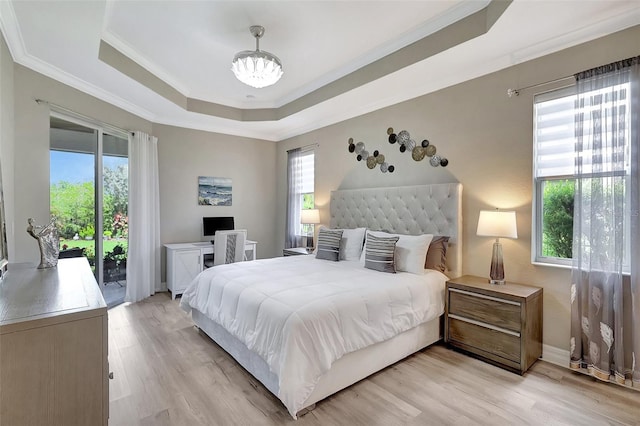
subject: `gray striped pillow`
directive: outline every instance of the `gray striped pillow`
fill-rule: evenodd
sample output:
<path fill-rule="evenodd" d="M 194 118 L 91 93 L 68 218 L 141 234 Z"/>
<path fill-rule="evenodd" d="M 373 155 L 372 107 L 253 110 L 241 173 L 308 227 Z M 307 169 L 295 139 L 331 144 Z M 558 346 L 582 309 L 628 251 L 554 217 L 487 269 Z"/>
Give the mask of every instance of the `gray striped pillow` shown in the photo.
<path fill-rule="evenodd" d="M 341 230 L 331 230 L 323 228 L 319 230 L 317 245 L 318 249 L 317 250 L 316 258 L 321 259 L 335 261 L 339 261 L 339 249 L 343 231 Z"/>
<path fill-rule="evenodd" d="M 365 267 L 371 269 L 383 272 L 396 273 L 394 255 L 397 241 L 399 240 L 399 236 L 389 237 L 377 237 L 369 233 L 368 233 L 366 238 L 365 251 Z"/>

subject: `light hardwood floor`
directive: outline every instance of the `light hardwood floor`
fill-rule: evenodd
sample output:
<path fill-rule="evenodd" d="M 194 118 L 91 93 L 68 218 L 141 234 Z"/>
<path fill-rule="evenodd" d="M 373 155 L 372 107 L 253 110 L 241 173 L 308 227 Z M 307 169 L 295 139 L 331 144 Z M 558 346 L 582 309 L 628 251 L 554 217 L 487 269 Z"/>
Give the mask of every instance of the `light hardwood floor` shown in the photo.
<path fill-rule="evenodd" d="M 293 424 L 297 426 L 318 425 L 505 425 L 516 424 L 557 425 L 640 424 L 640 393 L 614 385 L 599 383 L 590 378 L 544 362 L 539 361 L 522 377 L 436 344 L 318 403 L 316 409 L 295 421 L 291 419 L 283 405 L 217 345 L 194 327 L 190 319 L 166 293 L 160 293 L 140 303 L 119 306 L 109 311 L 109 362 L 115 377 L 110 383 L 110 425 L 190 425 L 270 425 Z"/>

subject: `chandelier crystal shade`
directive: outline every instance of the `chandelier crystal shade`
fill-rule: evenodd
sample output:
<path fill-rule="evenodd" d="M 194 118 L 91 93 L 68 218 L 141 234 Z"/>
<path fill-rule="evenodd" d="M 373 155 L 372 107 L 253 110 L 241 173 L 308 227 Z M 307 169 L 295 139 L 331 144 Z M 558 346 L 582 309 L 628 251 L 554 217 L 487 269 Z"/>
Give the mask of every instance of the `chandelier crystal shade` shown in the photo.
<path fill-rule="evenodd" d="M 237 79 L 250 86 L 256 88 L 263 88 L 274 84 L 280 79 L 283 74 L 282 66 L 280 60 L 274 55 L 268 52 L 259 50 L 259 41 L 265 32 L 264 27 L 260 26 L 250 26 L 250 33 L 256 38 L 256 50 L 252 51 L 248 50 L 237 53 L 233 60 L 231 68 Z"/>

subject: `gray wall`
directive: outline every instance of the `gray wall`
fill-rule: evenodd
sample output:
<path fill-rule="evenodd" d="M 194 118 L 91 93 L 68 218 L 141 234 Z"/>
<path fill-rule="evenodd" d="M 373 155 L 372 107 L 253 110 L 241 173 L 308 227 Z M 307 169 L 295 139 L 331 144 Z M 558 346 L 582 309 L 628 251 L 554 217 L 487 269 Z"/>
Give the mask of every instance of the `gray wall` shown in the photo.
<path fill-rule="evenodd" d="M 274 225 L 276 208 L 275 191 L 275 164 L 276 144 L 260 140 L 154 124 L 153 133 L 158 139 L 159 168 L 160 172 L 161 243 L 201 241 L 202 216 L 234 216 L 236 229 L 248 229 L 248 238 L 258 242 L 257 250 L 259 258 L 272 257 L 282 253 L 277 248 Z M 233 187 L 232 206 L 198 206 L 197 190 L 198 176 L 214 176 L 231 178 Z M 165 278 L 163 269 L 163 283 Z"/>
<path fill-rule="evenodd" d="M 552 86 L 523 91 L 519 97 L 507 98 L 507 88 L 521 87 L 571 75 L 579 71 L 639 54 L 640 25 L 625 31 L 525 63 L 427 95 L 280 142 L 277 154 L 278 245 L 283 247 L 286 191 L 286 150 L 316 142 L 316 202 L 321 211 L 321 222 L 329 224 L 328 202 L 331 190 L 338 189 L 451 182 L 461 182 L 463 186 L 463 273 L 488 277 L 493 240 L 475 235 L 479 211 L 496 207 L 517 210 L 518 240 L 502 239 L 507 279 L 518 282 L 533 284 L 544 288 L 544 344 L 564 350 L 569 348 L 570 309 L 569 298 L 570 275 L 568 269 L 531 265 L 532 139 L 533 97 L 535 93 L 550 90 Z M 429 139 L 450 162 L 447 168 L 433 168 L 425 161 L 418 163 L 387 142 L 386 127 L 408 130 L 417 140 Z M 397 168 L 393 174 L 382 174 L 379 169 L 369 170 L 346 150 L 348 137 L 365 142 L 370 153 L 377 148 Z"/>
<path fill-rule="evenodd" d="M 14 140 L 14 97 L 13 92 L 14 80 L 13 61 L 2 34 L 0 32 L 0 163 L 3 195 L 5 207 L 5 220 L 7 231 L 7 240 L 9 252 L 9 259 L 13 260 L 15 257 L 14 249 L 15 245 L 14 240 L 14 231 L 13 227 L 14 219 Z"/>
<path fill-rule="evenodd" d="M 49 141 L 50 109 L 48 105 L 35 103 L 35 99 L 42 99 L 90 117 L 123 129 L 134 129 L 151 133 L 151 123 L 134 115 L 17 64 L 14 64 L 15 138 L 14 162 L 17 166 L 14 171 L 15 200 L 13 204 L 15 235 L 15 248 L 12 262 L 36 262 L 40 259 L 36 242 L 26 232 L 27 218 L 32 217 L 40 224 L 45 223 L 49 220 L 49 192 L 50 170 Z"/>
<path fill-rule="evenodd" d="M 276 145 L 265 141 L 191 130 L 169 126 L 156 125 L 12 62 L 6 48 L 2 52 L 2 120 L 10 124 L 2 127 L 2 154 L 8 164 L 3 173 L 7 182 L 7 204 L 8 216 L 15 228 L 15 242 L 10 243 L 11 260 L 15 262 L 36 262 L 39 258 L 37 244 L 24 232 L 27 218 L 32 217 L 40 224 L 49 219 L 49 106 L 36 103 L 34 99 L 43 99 L 84 115 L 123 129 L 142 130 L 158 137 L 161 204 L 161 239 L 162 243 L 199 241 L 202 215 L 235 215 L 237 227 L 248 228 L 249 237 L 258 241 L 258 257 L 270 257 L 278 254 L 275 241 L 275 159 Z M 233 179 L 234 201 L 231 207 L 197 206 L 197 179 L 200 175 L 229 177 Z M 15 130 L 15 152 L 11 153 L 14 124 Z M 18 196 L 12 201 L 12 187 Z M 12 111 L 15 104 L 15 123 Z M 12 170 L 13 164 L 22 165 Z M 163 263 L 163 282 L 165 268 Z"/>

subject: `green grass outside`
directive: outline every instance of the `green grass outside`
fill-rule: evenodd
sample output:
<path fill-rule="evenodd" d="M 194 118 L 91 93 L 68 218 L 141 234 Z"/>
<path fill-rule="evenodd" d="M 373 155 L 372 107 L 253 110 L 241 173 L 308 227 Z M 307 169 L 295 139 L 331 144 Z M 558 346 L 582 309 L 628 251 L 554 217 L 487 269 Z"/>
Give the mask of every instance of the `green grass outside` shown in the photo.
<path fill-rule="evenodd" d="M 68 249 L 73 248 L 84 248 L 89 249 L 94 252 L 95 248 L 95 242 L 92 240 L 74 240 L 72 239 L 68 240 L 60 240 L 60 248 L 61 250 L 66 243 Z M 111 252 L 116 245 L 121 245 L 126 253 L 128 246 L 128 239 L 112 239 L 108 240 L 103 240 L 103 247 L 104 253 Z"/>

